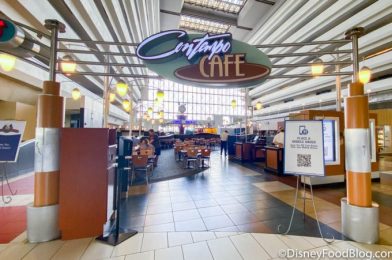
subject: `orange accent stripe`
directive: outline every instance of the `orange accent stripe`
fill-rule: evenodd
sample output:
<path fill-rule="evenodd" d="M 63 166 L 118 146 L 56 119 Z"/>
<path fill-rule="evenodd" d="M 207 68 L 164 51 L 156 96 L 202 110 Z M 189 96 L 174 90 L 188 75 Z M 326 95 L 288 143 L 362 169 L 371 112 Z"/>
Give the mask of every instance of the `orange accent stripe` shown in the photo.
<path fill-rule="evenodd" d="M 64 98 L 59 96 L 45 95 L 41 95 L 38 97 L 37 110 L 37 127 L 50 128 L 59 128 L 63 127 L 64 100 Z"/>
<path fill-rule="evenodd" d="M 362 83 L 358 82 L 354 83 L 351 83 L 349 86 L 349 97 L 352 96 L 363 96 L 364 94 L 364 85 Z"/>
<path fill-rule="evenodd" d="M 354 96 L 352 97 L 347 97 L 346 100 L 345 105 L 346 103 L 345 112 L 346 113 L 345 120 L 345 127 L 348 128 L 369 128 L 369 122 L 368 101 L 368 97 L 366 96 Z"/>
<path fill-rule="evenodd" d="M 55 171 L 51 172 L 35 172 L 34 193 L 34 206 L 37 207 L 58 204 L 59 198 L 59 171 Z"/>
<path fill-rule="evenodd" d="M 43 94 L 58 96 L 60 96 L 60 83 L 58 82 L 48 81 L 44 81 L 43 84 Z"/>
<path fill-rule="evenodd" d="M 372 205 L 371 179 L 371 173 L 359 173 L 347 171 L 347 199 L 349 204 L 352 205 L 362 207 L 371 207 Z"/>

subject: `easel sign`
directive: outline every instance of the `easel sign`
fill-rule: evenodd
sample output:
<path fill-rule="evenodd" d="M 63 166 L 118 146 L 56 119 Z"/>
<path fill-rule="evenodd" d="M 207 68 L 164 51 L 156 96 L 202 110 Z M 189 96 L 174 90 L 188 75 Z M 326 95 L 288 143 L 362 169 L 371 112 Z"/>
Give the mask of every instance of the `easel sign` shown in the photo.
<path fill-rule="evenodd" d="M 293 174 L 297 176 L 297 181 L 292 213 L 288 227 L 285 232 L 281 232 L 280 229 L 283 225 L 278 225 L 278 232 L 282 234 L 287 234 L 290 232 L 294 218 L 294 215 L 296 210 L 300 183 L 300 176 L 302 175 L 309 178 L 310 193 L 311 197 L 307 199 L 306 192 L 306 188 L 305 184 L 302 198 L 304 207 L 303 206 L 304 221 L 305 219 L 305 201 L 309 199 L 312 201 L 315 216 L 320 235 L 327 243 L 331 243 L 335 240 L 332 235 L 332 240 L 328 240 L 324 238 L 318 218 L 314 199 L 313 190 L 311 182 L 311 178 L 315 176 L 325 176 L 324 153 L 324 135 L 323 120 L 305 120 L 301 121 L 295 120 L 285 120 L 285 127 L 284 152 L 284 174 Z"/>
<path fill-rule="evenodd" d="M 314 176 L 325 176 L 324 151 L 323 128 L 323 120 L 305 120 L 301 121 L 293 120 L 286 120 L 285 123 L 284 156 L 284 174 Z"/>
<path fill-rule="evenodd" d="M 26 122 L 24 121 L 0 121 L 0 162 L 16 162 L 18 157 L 19 149 L 21 140 L 24 133 Z"/>

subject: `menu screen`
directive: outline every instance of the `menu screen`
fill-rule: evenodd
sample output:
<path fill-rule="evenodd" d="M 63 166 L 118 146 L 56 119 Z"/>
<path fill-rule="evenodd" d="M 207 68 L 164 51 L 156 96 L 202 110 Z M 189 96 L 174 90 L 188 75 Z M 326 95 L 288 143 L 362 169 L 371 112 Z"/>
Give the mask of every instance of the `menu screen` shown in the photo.
<path fill-rule="evenodd" d="M 336 161 L 336 154 L 335 129 L 335 120 L 323 120 L 323 126 L 324 146 L 324 161 L 327 162 L 332 162 Z"/>

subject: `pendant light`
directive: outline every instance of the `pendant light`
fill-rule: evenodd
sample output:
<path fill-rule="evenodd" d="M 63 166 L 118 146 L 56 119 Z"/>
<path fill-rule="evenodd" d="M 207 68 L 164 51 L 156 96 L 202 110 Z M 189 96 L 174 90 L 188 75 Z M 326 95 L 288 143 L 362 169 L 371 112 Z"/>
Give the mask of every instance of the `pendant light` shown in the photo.
<path fill-rule="evenodd" d="M 62 73 L 69 75 L 75 72 L 76 71 L 76 67 L 77 65 L 74 59 L 70 54 L 63 56 L 63 57 L 60 62 L 60 65 Z"/>
<path fill-rule="evenodd" d="M 237 102 L 234 98 L 231 102 L 231 104 L 232 108 L 236 108 L 237 104 Z"/>
<path fill-rule="evenodd" d="M 119 80 L 116 84 L 116 90 L 118 94 L 122 97 L 123 97 L 127 94 L 128 90 L 128 86 L 125 81 L 121 80 Z"/>
<path fill-rule="evenodd" d="M 16 62 L 16 58 L 15 56 L 4 53 L 1 53 L 0 56 L 0 65 L 3 70 L 7 72 L 11 71 L 14 67 Z"/>
<path fill-rule="evenodd" d="M 122 105 L 125 111 L 126 110 L 128 113 L 130 110 L 130 101 L 128 100 L 123 100 Z"/>
<path fill-rule="evenodd" d="M 79 89 L 78 88 L 74 88 L 71 93 L 73 101 L 74 99 L 75 101 L 80 99 L 81 95 L 81 93 Z"/>
<path fill-rule="evenodd" d="M 371 71 L 368 67 L 364 66 L 366 67 L 362 67 L 359 72 L 359 81 L 363 84 L 368 84 L 366 83 L 370 82 L 371 76 Z"/>
<path fill-rule="evenodd" d="M 260 110 L 262 108 L 262 104 L 259 100 L 256 104 L 256 110 Z"/>
<path fill-rule="evenodd" d="M 323 74 L 324 68 L 323 61 L 319 58 L 318 58 L 314 60 L 311 66 L 312 75 L 314 76 L 318 76 L 322 74 Z"/>
<path fill-rule="evenodd" d="M 157 94 L 156 94 L 158 102 L 161 103 L 163 101 L 164 97 L 164 92 L 163 91 L 159 89 L 157 92 Z"/>
<path fill-rule="evenodd" d="M 116 94 L 114 92 L 110 92 L 109 96 L 109 100 L 111 103 L 115 101 L 116 97 Z"/>

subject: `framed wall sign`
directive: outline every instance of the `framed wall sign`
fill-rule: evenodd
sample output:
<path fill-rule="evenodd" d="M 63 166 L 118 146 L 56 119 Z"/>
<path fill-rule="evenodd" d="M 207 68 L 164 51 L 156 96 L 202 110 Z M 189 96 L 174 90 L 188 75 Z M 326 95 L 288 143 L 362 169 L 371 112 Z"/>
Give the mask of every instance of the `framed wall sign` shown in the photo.
<path fill-rule="evenodd" d="M 25 121 L 0 121 L 0 162 L 16 162 L 18 155 L 20 143 L 23 135 L 26 123 Z"/>
<path fill-rule="evenodd" d="M 148 68 L 166 79 L 183 84 L 188 85 L 206 87 L 239 88 L 253 86 L 262 83 L 270 73 L 272 65 L 267 55 L 255 47 L 243 42 L 232 39 L 231 33 L 215 34 L 189 34 L 182 30 L 168 30 L 153 35 L 147 38 L 138 45 L 136 52 L 137 56 L 144 62 Z"/>
<path fill-rule="evenodd" d="M 291 120 L 286 120 L 285 122 L 284 169 L 285 174 L 305 175 L 312 176 L 325 176 L 324 151 L 323 120 L 305 120 L 301 121 Z"/>

